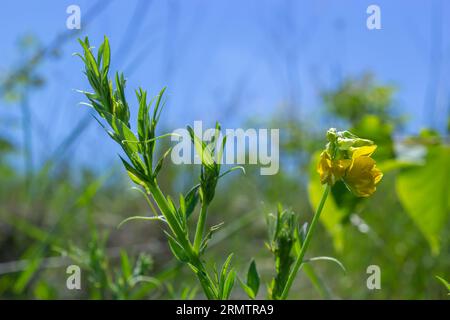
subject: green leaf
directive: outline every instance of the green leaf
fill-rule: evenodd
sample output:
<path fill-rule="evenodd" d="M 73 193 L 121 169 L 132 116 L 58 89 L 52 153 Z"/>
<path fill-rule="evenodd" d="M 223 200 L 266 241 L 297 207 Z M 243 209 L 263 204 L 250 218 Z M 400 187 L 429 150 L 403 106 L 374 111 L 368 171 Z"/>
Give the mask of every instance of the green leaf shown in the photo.
<path fill-rule="evenodd" d="M 256 266 L 256 264 L 254 260 L 252 260 L 248 270 L 247 277 L 247 286 L 252 290 L 254 298 L 255 297 L 256 297 L 258 293 L 260 284 L 260 278 L 257 271 Z"/>
<path fill-rule="evenodd" d="M 231 293 L 232 289 L 234 285 L 236 274 L 235 270 L 231 270 L 227 275 L 224 283 L 222 295 L 222 299 L 228 299 Z"/>
<path fill-rule="evenodd" d="M 189 258 L 184 249 L 175 238 L 174 238 L 169 234 L 166 232 L 165 232 L 168 237 L 169 246 L 174 256 L 181 262 L 189 262 Z"/>
<path fill-rule="evenodd" d="M 121 226 L 130 221 L 137 220 L 156 221 L 160 221 L 166 223 L 168 223 L 167 222 L 164 217 L 165 216 L 154 216 L 150 217 L 144 216 L 131 216 L 133 217 L 129 217 L 121 221 L 117 227 L 117 228 L 121 228 Z"/>
<path fill-rule="evenodd" d="M 239 283 L 242 288 L 246 293 L 249 298 L 253 300 L 256 297 L 252 289 L 245 284 L 246 283 L 239 278 L 238 277 Z"/>
<path fill-rule="evenodd" d="M 199 193 L 198 191 L 200 186 L 199 184 L 195 186 L 186 194 L 185 198 L 186 208 L 185 210 L 186 220 L 190 217 L 194 210 L 199 200 Z"/>
<path fill-rule="evenodd" d="M 146 181 L 147 181 L 145 177 L 130 164 L 124 159 L 119 155 L 120 158 L 131 180 L 135 183 L 141 186 L 148 192 L 149 192 L 149 190 Z"/>
<path fill-rule="evenodd" d="M 102 73 L 105 78 L 109 70 L 110 62 L 110 47 L 108 38 L 105 35 L 104 40 L 104 41 L 102 45 L 102 61 L 103 59 L 102 72 Z"/>
<path fill-rule="evenodd" d="M 245 168 L 241 166 L 236 166 L 222 173 L 219 177 L 219 179 L 232 172 L 236 170 L 241 170 L 245 175 L 246 171 L 245 173 Z M 220 160 L 220 157 L 219 158 Z"/>
<path fill-rule="evenodd" d="M 450 296 L 450 283 L 443 278 L 439 276 L 435 276 L 436 278 L 437 279 L 444 285 L 449 293 L 448 293 Z"/>
<path fill-rule="evenodd" d="M 164 104 L 161 105 L 162 98 L 165 92 L 166 88 L 165 86 L 160 92 L 157 97 L 153 114 L 153 120 L 156 124 L 159 120 L 159 118 L 161 113 L 164 106 Z"/>
<path fill-rule="evenodd" d="M 440 250 L 440 243 L 439 238 L 441 233 L 445 227 L 450 207 L 449 203 L 450 195 L 450 148 L 446 146 L 430 146 L 428 152 L 425 165 L 418 167 L 411 168 L 401 171 L 396 180 L 396 188 L 399 199 L 409 215 L 427 240 L 434 255 L 438 254 Z"/>
<path fill-rule="evenodd" d="M 332 257 L 324 256 L 318 256 L 320 257 L 315 257 L 308 259 L 304 260 L 305 263 L 309 262 L 318 261 L 330 261 L 336 263 L 345 273 L 347 272 L 346 269 L 342 263 L 337 259 Z"/>
<path fill-rule="evenodd" d="M 193 129 L 189 126 L 188 125 L 187 130 L 188 130 L 198 156 L 200 157 L 202 164 L 206 167 L 210 167 L 214 165 L 214 161 L 210 151 L 199 137 L 196 136 Z"/>
<path fill-rule="evenodd" d="M 228 277 L 228 270 L 231 262 L 232 256 L 233 258 L 233 253 L 231 253 L 227 258 L 222 267 L 219 276 L 218 274 L 219 292 L 220 293 L 222 298 L 224 297 L 225 289 L 225 283 Z"/>
<path fill-rule="evenodd" d="M 320 220 L 329 234 L 332 236 L 334 248 L 338 251 L 342 251 L 344 246 L 344 233 L 342 221 L 347 214 L 344 210 L 338 207 L 335 201 L 330 193 L 323 209 Z M 310 202 L 314 210 L 316 210 L 319 204 L 325 187 L 321 184 L 319 175 L 316 170 L 320 154 L 318 151 L 312 158 L 310 166 L 310 177 L 308 187 Z"/>
<path fill-rule="evenodd" d="M 84 51 L 84 55 L 86 63 L 87 71 L 94 72 L 95 76 L 98 77 L 99 73 L 96 60 L 91 51 L 89 47 L 89 45 L 88 38 L 86 37 L 84 42 L 80 39 L 78 40 L 81 46 L 83 47 Z"/>
<path fill-rule="evenodd" d="M 133 153 L 137 153 L 139 150 L 139 142 L 134 133 L 130 130 L 126 124 L 116 117 L 108 112 L 104 112 L 102 116 L 107 120 L 117 137 L 119 141 L 118 142 L 123 145 Z"/>
<path fill-rule="evenodd" d="M 156 177 L 159 173 L 161 169 L 165 159 L 170 153 L 173 147 L 170 147 L 163 155 L 159 160 L 154 170 L 153 175 L 154 176 Z"/>
<path fill-rule="evenodd" d="M 132 274 L 132 268 L 130 263 L 129 258 L 125 250 L 121 250 L 120 252 L 121 264 L 123 277 L 125 281 L 127 281 L 131 278 Z"/>
<path fill-rule="evenodd" d="M 220 281 L 220 277 L 223 280 L 227 272 L 233 256 L 233 253 L 231 253 L 227 258 L 221 269 L 219 281 Z"/>
<path fill-rule="evenodd" d="M 139 103 L 138 120 L 138 135 L 141 142 L 148 140 L 148 136 L 150 125 L 150 121 L 148 113 L 149 111 L 148 106 L 146 100 L 147 92 L 141 89 L 138 90 L 140 91 L 136 91 L 136 95 L 138 99 Z"/>

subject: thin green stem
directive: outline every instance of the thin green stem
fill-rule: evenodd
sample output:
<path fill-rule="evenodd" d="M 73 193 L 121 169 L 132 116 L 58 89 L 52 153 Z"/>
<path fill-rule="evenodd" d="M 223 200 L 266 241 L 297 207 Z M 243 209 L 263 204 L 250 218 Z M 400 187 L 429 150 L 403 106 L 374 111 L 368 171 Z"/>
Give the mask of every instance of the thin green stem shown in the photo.
<path fill-rule="evenodd" d="M 201 209 L 195 235 L 194 242 L 194 251 L 199 254 L 201 244 L 203 237 L 207 213 L 207 209 L 208 205 L 204 203 L 202 203 Z"/>
<path fill-rule="evenodd" d="M 301 248 L 300 252 L 294 265 L 290 273 L 282 294 L 280 298 L 283 300 L 286 299 L 290 289 L 297 274 L 299 269 L 303 263 L 304 256 L 307 250 L 318 221 L 323 208 L 330 190 L 330 186 L 328 184 L 324 191 L 318 207 L 314 216 L 311 223 L 304 241 Z"/>

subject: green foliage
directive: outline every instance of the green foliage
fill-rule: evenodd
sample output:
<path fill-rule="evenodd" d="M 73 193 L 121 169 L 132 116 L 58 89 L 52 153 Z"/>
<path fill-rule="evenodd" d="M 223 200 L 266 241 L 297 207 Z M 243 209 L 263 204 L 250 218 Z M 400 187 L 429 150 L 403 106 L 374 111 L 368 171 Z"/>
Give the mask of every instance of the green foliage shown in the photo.
<path fill-rule="evenodd" d="M 120 251 L 120 268 L 116 269 L 112 266 L 106 250 L 106 237 L 98 237 L 95 231 L 93 234 L 93 239 L 89 242 L 87 252 L 73 245 L 67 250 L 61 250 L 62 255 L 70 257 L 75 263 L 79 264 L 88 275 L 88 285 L 90 286 L 91 298 L 98 299 L 130 299 L 143 283 L 153 285 L 145 287 L 147 292 L 161 285 L 156 278 L 147 275 L 152 268 L 153 264 L 152 258 L 148 255 L 144 254 L 139 254 L 133 265 L 128 254 L 123 250 Z"/>
<path fill-rule="evenodd" d="M 298 225 L 296 216 L 294 212 L 290 210 L 283 210 L 282 206 L 279 204 L 276 216 L 271 214 L 268 215 L 269 241 L 266 245 L 273 255 L 275 260 L 275 267 L 276 275 L 272 280 L 268 289 L 269 298 L 275 300 L 280 299 L 288 278 L 291 267 L 294 262 L 294 247 L 297 240 Z"/>
<path fill-rule="evenodd" d="M 436 280 L 437 278 L 443 285 L 447 290 L 448 291 L 448 295 L 450 295 L 450 283 L 443 278 L 438 276 L 436 276 Z"/>
<path fill-rule="evenodd" d="M 440 237 L 449 216 L 450 208 L 450 186 L 449 182 L 450 176 L 450 148 L 442 145 L 433 145 L 428 147 L 428 153 L 426 157 L 425 164 L 402 170 L 397 178 L 396 189 L 400 200 L 406 211 L 417 225 L 429 243 L 432 250 L 435 255 L 439 253 L 440 249 Z"/>
<path fill-rule="evenodd" d="M 257 271 L 256 264 L 254 260 L 252 260 L 248 269 L 246 282 L 240 281 L 241 286 L 247 294 L 251 299 L 255 299 L 258 293 L 260 285 L 260 279 L 259 275 Z"/>
<path fill-rule="evenodd" d="M 376 84 L 373 76 L 368 73 L 363 76 L 355 79 L 351 78 L 346 80 L 335 90 L 325 92 L 323 95 L 324 100 L 330 112 L 344 119 L 348 120 L 353 124 L 357 124 L 367 115 L 373 115 L 383 120 L 393 119 L 390 110 L 394 89 L 389 86 L 385 86 Z"/>
<path fill-rule="evenodd" d="M 110 49 L 107 37 L 99 48 L 96 59 L 91 51 L 89 42 L 87 38 L 80 43 L 84 50 L 83 55 L 78 55 L 85 64 L 85 73 L 94 92 L 83 92 L 90 102 L 90 106 L 108 123 L 109 129 L 102 125 L 113 140 L 121 146 L 128 159 L 120 158 L 132 181 L 141 187 L 152 197 L 162 215 L 155 213 L 155 217 L 132 217 L 124 221 L 139 219 L 163 221 L 168 228 L 165 232 L 171 252 L 181 262 L 189 265 L 197 276 L 207 298 L 212 299 L 227 299 L 230 295 L 234 283 L 235 271 L 229 267 L 231 255 L 225 264 L 220 275 L 213 280 L 208 273 L 202 260 L 202 256 L 212 235 L 218 228 L 212 227 L 205 237 L 204 232 L 206 222 L 207 208 L 213 199 L 218 180 L 222 177 L 220 170 L 220 161 L 215 160 L 221 158 L 226 139 L 219 141 L 220 125 L 216 124 L 216 132 L 208 145 L 193 133 L 192 129 L 188 128 L 192 140 L 197 151 L 201 156 L 201 166 L 200 183 L 191 188 L 186 197 L 180 193 L 178 208 L 171 197 L 163 193 L 158 184 L 158 175 L 162 167 L 164 159 L 170 152 L 170 147 L 154 165 L 156 141 L 171 134 L 156 136 L 156 129 L 164 104 L 162 100 L 166 88 L 162 89 L 156 99 L 147 104 L 147 92 L 140 88 L 136 92 L 139 108 L 137 119 L 137 137 L 130 129 L 130 113 L 124 90 L 125 83 L 124 76 L 116 74 L 115 89 L 108 77 L 110 62 Z M 193 244 L 189 237 L 189 229 L 188 220 L 200 199 L 201 207 Z"/>

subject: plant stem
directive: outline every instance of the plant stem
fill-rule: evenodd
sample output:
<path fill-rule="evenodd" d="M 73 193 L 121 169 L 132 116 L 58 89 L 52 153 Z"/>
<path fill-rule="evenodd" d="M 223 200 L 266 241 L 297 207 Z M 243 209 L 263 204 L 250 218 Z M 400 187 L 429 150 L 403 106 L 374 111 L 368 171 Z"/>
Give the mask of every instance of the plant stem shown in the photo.
<path fill-rule="evenodd" d="M 172 216 L 171 210 L 164 195 L 156 182 L 154 183 L 149 183 L 148 185 L 150 192 L 162 213 L 165 217 L 170 227 L 177 237 L 177 239 L 186 251 L 192 265 L 197 269 L 196 273 L 198 277 L 205 294 L 208 299 L 217 299 L 217 290 L 211 278 L 207 272 L 205 267 L 199 256 L 198 249 L 193 249 L 188 239 L 173 215 Z M 202 205 L 200 216 L 200 221 L 197 227 L 195 240 L 199 242 L 198 247 L 199 248 L 203 234 L 203 231 L 198 231 L 204 229 L 206 217 L 207 205 Z M 200 223 L 203 226 L 200 228 Z M 197 240 L 198 237 L 201 240 Z"/>
<path fill-rule="evenodd" d="M 212 300 L 217 299 L 218 293 L 217 294 L 217 289 L 214 283 L 208 273 L 203 263 L 198 256 L 191 257 L 191 263 L 194 267 L 198 269 L 196 273 L 207 299 Z"/>
<path fill-rule="evenodd" d="M 307 233 L 305 240 L 301 247 L 299 255 L 290 273 L 282 294 L 280 298 L 283 300 L 287 298 L 288 293 L 297 274 L 299 269 L 303 263 L 303 259 L 304 257 L 310 242 L 321 213 L 325 203 L 331 187 L 327 185 L 324 191 L 318 207 L 312 221 Z"/>
<path fill-rule="evenodd" d="M 202 240 L 204 232 L 206 219 L 207 213 L 207 209 L 208 205 L 204 203 L 202 203 L 201 209 L 195 235 L 194 242 L 194 252 L 199 253 Z"/>
<path fill-rule="evenodd" d="M 166 198 L 156 182 L 152 182 L 147 184 L 151 194 L 161 212 L 166 219 L 169 226 L 172 231 L 176 236 L 177 239 L 184 248 L 190 252 L 187 252 L 191 255 L 192 247 L 187 238 L 185 233 L 171 210 Z"/>

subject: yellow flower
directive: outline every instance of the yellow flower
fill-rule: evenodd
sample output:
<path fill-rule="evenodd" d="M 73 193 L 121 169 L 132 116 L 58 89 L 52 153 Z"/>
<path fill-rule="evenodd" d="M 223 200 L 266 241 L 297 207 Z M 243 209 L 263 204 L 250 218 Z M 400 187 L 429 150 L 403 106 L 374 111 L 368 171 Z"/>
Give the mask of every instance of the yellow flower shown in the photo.
<path fill-rule="evenodd" d="M 347 170 L 343 180 L 347 186 L 356 196 L 363 197 L 367 197 L 373 194 L 376 190 L 376 186 L 381 180 L 383 176 L 382 172 L 376 167 L 376 163 L 373 159 L 368 156 L 358 156 L 357 158 L 353 159 L 352 164 Z"/>
<path fill-rule="evenodd" d="M 345 155 L 352 158 L 335 159 L 331 159 L 328 151 L 322 152 L 317 170 L 320 175 L 321 183 L 323 184 L 328 183 L 331 187 L 337 180 L 342 180 L 345 184 L 356 196 L 363 197 L 367 197 L 371 195 L 375 192 L 377 184 L 381 181 L 383 174 L 376 166 L 376 162 L 371 157 L 377 146 L 375 145 L 367 145 L 369 146 L 353 147 L 349 148 L 348 153 Z"/>
<path fill-rule="evenodd" d="M 325 151 L 320 155 L 320 159 L 317 170 L 320 175 L 321 183 L 324 184 L 326 183 L 333 186 L 335 182 L 340 179 L 344 176 L 347 169 L 351 164 L 351 160 L 346 159 L 342 160 L 332 160 L 329 155 L 327 151 Z"/>

